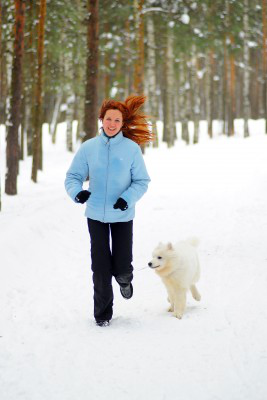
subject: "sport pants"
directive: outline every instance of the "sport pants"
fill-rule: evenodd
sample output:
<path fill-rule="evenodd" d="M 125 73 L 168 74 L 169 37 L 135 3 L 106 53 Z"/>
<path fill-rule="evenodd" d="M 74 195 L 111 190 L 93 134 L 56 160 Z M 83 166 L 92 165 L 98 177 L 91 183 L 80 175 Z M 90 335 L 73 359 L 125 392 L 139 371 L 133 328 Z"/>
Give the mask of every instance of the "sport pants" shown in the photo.
<path fill-rule="evenodd" d="M 96 321 L 109 320 L 112 318 L 113 310 L 113 300 L 112 277 L 113 275 L 118 283 L 122 286 L 128 285 L 133 279 L 132 253 L 133 237 L 133 221 L 112 223 L 105 223 L 87 218 L 88 226 L 91 242 L 91 266 L 93 273 L 94 295 L 94 316 Z M 110 243 L 111 236 L 111 245 Z"/>

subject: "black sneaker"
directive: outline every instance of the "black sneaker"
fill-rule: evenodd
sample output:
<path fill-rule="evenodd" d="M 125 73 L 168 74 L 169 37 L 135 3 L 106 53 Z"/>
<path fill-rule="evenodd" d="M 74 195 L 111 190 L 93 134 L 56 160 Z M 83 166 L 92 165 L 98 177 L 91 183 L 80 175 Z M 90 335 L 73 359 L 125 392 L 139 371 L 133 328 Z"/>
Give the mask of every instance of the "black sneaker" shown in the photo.
<path fill-rule="evenodd" d="M 124 287 L 120 286 L 120 291 L 122 296 L 126 299 L 130 299 L 133 295 L 133 286 L 131 283 L 129 284 L 128 285 Z"/>
<path fill-rule="evenodd" d="M 96 325 L 100 327 L 105 327 L 109 326 L 110 323 L 109 320 L 104 320 L 100 321 L 96 321 Z"/>

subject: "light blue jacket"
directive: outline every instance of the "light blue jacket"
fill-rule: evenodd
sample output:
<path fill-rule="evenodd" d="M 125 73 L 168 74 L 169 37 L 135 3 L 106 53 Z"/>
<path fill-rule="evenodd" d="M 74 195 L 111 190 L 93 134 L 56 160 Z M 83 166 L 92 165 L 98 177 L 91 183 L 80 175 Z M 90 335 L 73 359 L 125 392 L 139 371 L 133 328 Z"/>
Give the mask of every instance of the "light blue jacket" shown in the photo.
<path fill-rule="evenodd" d="M 131 140 L 123 136 L 121 131 L 114 138 L 109 138 L 102 132 L 100 135 L 86 141 L 82 145 L 76 154 L 66 175 L 65 184 L 66 191 L 74 201 L 76 196 L 83 188 L 83 183 L 89 176 L 89 187 L 88 189 L 91 193 L 86 205 L 85 216 L 89 218 L 103 222 L 126 222 L 132 220 L 135 215 L 135 204 L 143 195 L 147 190 L 150 179 L 146 169 L 141 150 L 139 146 Z M 128 209 L 124 211 L 112 208 L 119 197 L 123 198 L 128 204 Z"/>

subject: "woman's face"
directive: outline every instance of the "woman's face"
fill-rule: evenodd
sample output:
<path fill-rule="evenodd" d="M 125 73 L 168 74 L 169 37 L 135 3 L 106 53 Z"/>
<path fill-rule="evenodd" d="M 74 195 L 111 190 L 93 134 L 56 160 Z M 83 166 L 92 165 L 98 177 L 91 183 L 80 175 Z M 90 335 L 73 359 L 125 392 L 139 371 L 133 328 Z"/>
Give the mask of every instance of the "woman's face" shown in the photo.
<path fill-rule="evenodd" d="M 123 121 L 122 114 L 119 110 L 113 109 L 111 109 L 106 111 L 103 121 L 103 127 L 106 134 L 111 137 L 115 135 L 120 131 L 123 124 Z"/>

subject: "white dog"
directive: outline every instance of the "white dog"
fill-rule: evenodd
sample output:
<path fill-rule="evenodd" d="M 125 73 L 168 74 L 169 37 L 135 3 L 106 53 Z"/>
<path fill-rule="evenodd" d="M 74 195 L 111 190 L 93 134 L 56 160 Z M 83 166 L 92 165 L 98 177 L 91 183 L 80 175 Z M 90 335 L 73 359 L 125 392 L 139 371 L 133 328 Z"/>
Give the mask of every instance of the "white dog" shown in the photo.
<path fill-rule="evenodd" d="M 198 244 L 198 240 L 194 238 L 179 242 L 174 247 L 171 243 L 165 244 L 159 243 L 159 244 L 152 253 L 153 259 L 147 265 L 154 270 L 161 278 L 166 287 L 168 294 L 168 300 L 170 303 L 170 307 L 168 311 L 174 312 L 174 316 L 180 319 L 182 318 L 186 305 L 186 294 L 188 290 L 190 290 L 194 299 L 200 301 L 201 297 L 195 285 L 200 276 L 200 267 L 196 248 Z"/>

